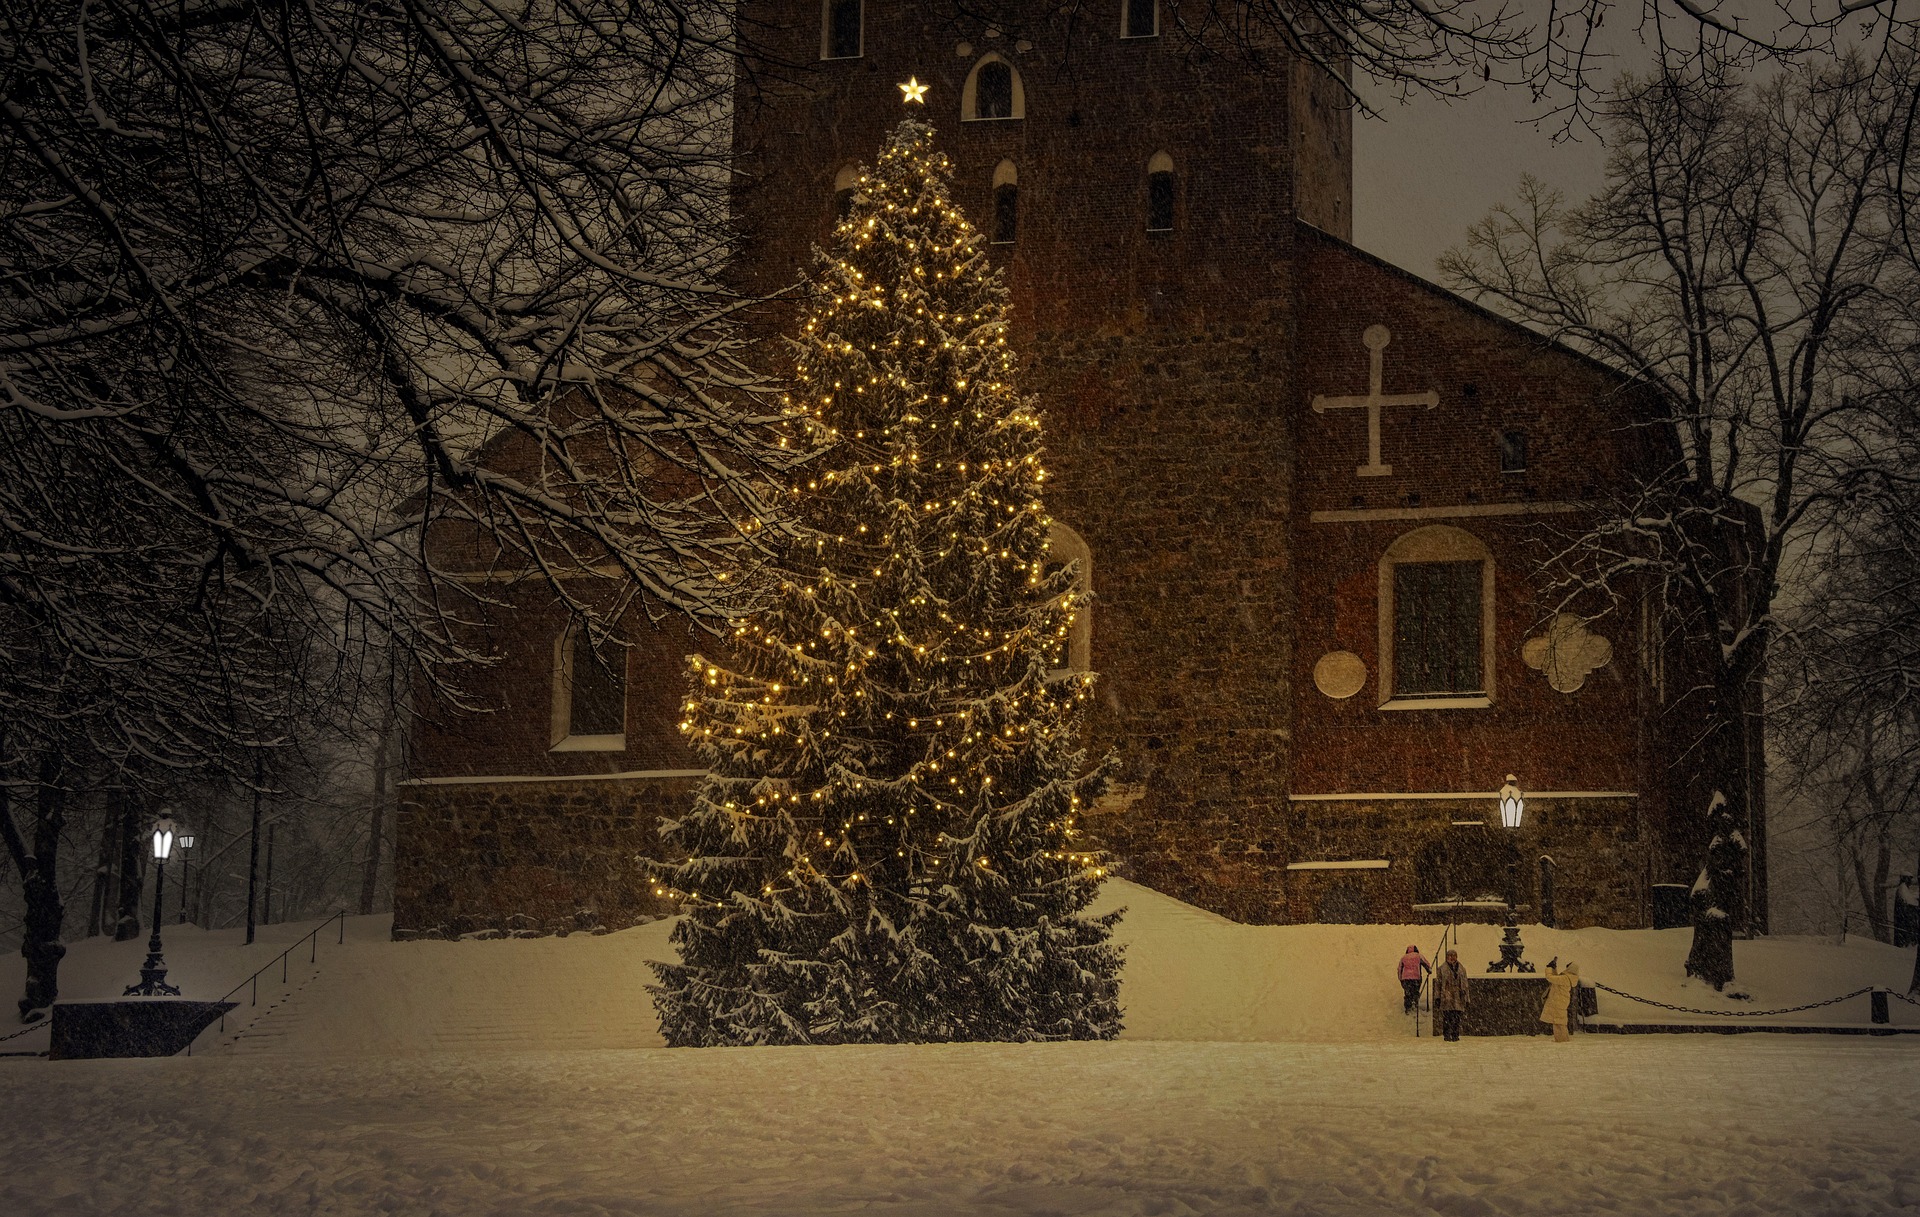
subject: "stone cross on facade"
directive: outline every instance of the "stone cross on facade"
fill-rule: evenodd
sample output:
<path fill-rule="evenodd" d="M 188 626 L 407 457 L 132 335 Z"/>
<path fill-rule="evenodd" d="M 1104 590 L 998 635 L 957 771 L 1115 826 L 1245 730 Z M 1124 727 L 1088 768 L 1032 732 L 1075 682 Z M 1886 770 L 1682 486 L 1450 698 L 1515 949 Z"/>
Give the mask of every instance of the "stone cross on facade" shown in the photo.
<path fill-rule="evenodd" d="M 1430 409 L 1440 404 L 1437 392 L 1430 390 L 1424 393 L 1383 395 L 1383 352 L 1392 339 L 1387 327 L 1377 324 L 1367 327 L 1361 341 L 1369 350 L 1369 387 L 1366 396 L 1334 396 L 1316 395 L 1312 402 L 1313 412 L 1324 413 L 1329 409 L 1366 408 L 1368 424 L 1368 462 L 1356 468 L 1357 477 L 1391 476 L 1392 466 L 1381 462 L 1381 411 L 1386 406 L 1422 406 Z"/>

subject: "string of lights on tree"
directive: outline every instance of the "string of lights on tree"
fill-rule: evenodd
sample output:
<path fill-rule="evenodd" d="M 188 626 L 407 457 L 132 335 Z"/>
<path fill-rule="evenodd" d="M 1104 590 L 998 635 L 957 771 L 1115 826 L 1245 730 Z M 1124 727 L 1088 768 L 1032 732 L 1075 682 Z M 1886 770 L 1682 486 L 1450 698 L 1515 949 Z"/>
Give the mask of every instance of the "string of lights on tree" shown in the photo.
<path fill-rule="evenodd" d="M 1083 741 L 1094 676 L 1065 670 L 1068 637 L 1081 604 L 1072 567 L 1048 562 L 1041 415 L 1018 387 L 1007 337 L 1009 296 L 976 231 L 949 197 L 950 164 L 923 120 L 898 124 L 817 262 L 813 298 L 793 337 L 789 420 L 814 457 L 788 489 L 788 529 L 770 541 L 774 574 L 766 607 L 738 624 L 726 658 L 695 656 L 681 725 L 709 770 L 689 812 L 663 830 L 686 861 L 657 868 L 656 892 L 688 908 L 673 937 L 683 962 L 657 965 L 656 999 L 670 1044 L 1106 1037 L 1118 1031 L 1112 919 L 1081 916 L 1106 871 L 1105 857 L 1084 843 L 1077 817 L 1106 784 L 1112 758 L 1089 764 Z"/>

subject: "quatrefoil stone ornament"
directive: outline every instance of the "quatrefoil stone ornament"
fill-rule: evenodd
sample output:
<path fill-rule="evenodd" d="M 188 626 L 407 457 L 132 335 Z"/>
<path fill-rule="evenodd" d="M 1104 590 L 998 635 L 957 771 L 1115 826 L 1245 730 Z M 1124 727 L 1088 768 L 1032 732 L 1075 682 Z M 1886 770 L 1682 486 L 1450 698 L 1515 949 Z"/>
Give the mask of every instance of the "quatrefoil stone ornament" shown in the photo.
<path fill-rule="evenodd" d="M 1562 693 L 1572 693 L 1582 687 L 1590 673 L 1609 664 L 1614 650 L 1610 641 L 1587 630 L 1585 620 L 1576 614 L 1557 614 L 1545 633 L 1527 640 L 1522 649 L 1522 657 L 1529 667 L 1543 672 L 1551 688 Z"/>

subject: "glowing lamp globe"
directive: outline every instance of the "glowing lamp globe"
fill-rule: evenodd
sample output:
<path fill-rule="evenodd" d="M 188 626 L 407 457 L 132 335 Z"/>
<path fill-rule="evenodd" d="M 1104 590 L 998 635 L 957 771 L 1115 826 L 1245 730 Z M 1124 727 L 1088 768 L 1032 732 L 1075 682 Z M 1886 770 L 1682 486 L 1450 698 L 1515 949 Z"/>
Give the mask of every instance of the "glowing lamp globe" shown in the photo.
<path fill-rule="evenodd" d="M 160 863 L 169 860 L 175 841 L 176 825 L 169 815 L 164 810 L 154 824 L 152 830 L 153 858 Z"/>
<path fill-rule="evenodd" d="M 181 833 L 177 839 L 177 847 L 183 851 L 189 850 L 194 847 L 195 837 L 190 833 Z"/>
<path fill-rule="evenodd" d="M 1525 806 L 1523 794 L 1516 784 L 1516 776 L 1509 773 L 1506 777 L 1506 783 L 1499 792 L 1499 804 L 1502 827 L 1509 829 L 1517 829 L 1521 825 L 1524 814 Z"/>

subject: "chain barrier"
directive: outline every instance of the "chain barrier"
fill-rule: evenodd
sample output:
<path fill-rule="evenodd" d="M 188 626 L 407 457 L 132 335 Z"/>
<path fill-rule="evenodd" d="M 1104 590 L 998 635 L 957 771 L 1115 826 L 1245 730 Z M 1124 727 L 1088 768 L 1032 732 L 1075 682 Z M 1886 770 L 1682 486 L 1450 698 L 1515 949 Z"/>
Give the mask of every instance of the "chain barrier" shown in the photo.
<path fill-rule="evenodd" d="M 0 1037 L 0 1042 L 5 1042 L 28 1034 L 32 1032 L 48 1028 L 51 1024 L 51 1017 L 46 1017 L 22 1029 Z"/>
<path fill-rule="evenodd" d="M 1633 995 L 1593 981 L 1593 987 L 1632 1001 L 1672 1011 L 1720 1017 L 1755 1017 L 1793 1013 L 1815 1009 L 1839 1003 L 1875 991 L 1873 986 L 1864 987 L 1837 997 L 1792 1007 L 1769 1010 L 1712 1010 L 1679 1006 Z"/>
<path fill-rule="evenodd" d="M 1920 1000 L 1917 1000 L 1913 997 L 1891 989 L 1885 990 L 1889 995 L 1910 1005 L 1920 1008 Z"/>

